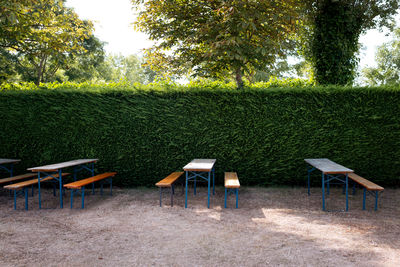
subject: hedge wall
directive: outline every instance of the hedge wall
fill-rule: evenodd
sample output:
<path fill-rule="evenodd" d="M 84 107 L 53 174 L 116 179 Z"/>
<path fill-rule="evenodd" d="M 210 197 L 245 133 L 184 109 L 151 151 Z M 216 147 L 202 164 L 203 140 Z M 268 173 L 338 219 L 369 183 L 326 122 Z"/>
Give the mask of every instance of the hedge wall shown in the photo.
<path fill-rule="evenodd" d="M 216 158 L 217 183 L 222 184 L 224 171 L 237 171 L 243 185 L 304 185 L 306 176 L 305 158 L 326 157 L 355 170 L 359 174 L 371 179 L 384 186 L 400 186 L 400 88 L 341 88 L 333 87 L 315 88 L 254 88 L 241 91 L 226 89 L 192 89 L 144 90 L 120 88 L 104 89 L 99 88 L 13 91 L 0 91 L 0 157 L 23 159 L 16 171 L 23 172 L 25 168 L 80 158 L 98 158 L 97 171 L 116 171 L 120 174 L 114 183 L 125 186 L 151 185 L 171 172 L 180 169 L 193 158 Z M 316 186 L 320 179 L 314 180 Z"/>

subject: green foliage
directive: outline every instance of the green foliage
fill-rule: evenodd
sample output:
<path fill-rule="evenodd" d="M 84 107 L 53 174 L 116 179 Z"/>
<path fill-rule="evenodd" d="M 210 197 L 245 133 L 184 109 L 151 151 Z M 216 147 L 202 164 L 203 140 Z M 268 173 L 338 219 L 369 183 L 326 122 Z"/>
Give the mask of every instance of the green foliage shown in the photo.
<path fill-rule="evenodd" d="M 256 69 L 263 69 L 274 63 L 276 57 L 286 55 L 293 45 L 289 38 L 294 32 L 297 15 L 298 0 L 263 0 L 259 1 L 247 0 L 224 1 L 220 0 L 213 1 L 205 0 L 198 1 L 188 0 L 163 1 L 155 0 L 131 0 L 136 5 L 140 5 L 140 11 L 136 25 L 138 29 L 148 34 L 151 39 L 159 42 L 152 48 L 147 50 L 150 66 L 161 72 L 184 73 L 189 72 L 195 76 L 216 78 L 234 77 L 239 87 L 243 85 L 242 77 L 244 74 L 251 75 Z"/>
<path fill-rule="evenodd" d="M 17 166 L 20 173 L 30 167 L 79 158 L 99 158 L 97 172 L 116 170 L 119 174 L 114 183 L 125 186 L 151 185 L 171 172 L 180 169 L 193 158 L 216 158 L 217 183 L 222 184 L 224 171 L 237 171 L 243 185 L 305 185 L 306 167 L 303 158 L 326 157 L 353 169 L 358 173 L 384 186 L 400 186 L 400 116 L 400 88 L 285 87 L 246 87 L 242 91 L 235 90 L 235 84 L 209 84 L 193 83 L 187 86 L 164 84 L 130 87 L 125 84 L 111 84 L 107 85 L 81 84 L 79 89 L 75 84 L 66 83 L 62 85 L 48 84 L 34 90 L 8 90 L 0 93 L 0 154 L 4 157 L 23 159 Z M 317 185 L 320 176 L 313 180 Z"/>
<path fill-rule="evenodd" d="M 306 57 L 311 63 L 314 70 L 314 77 L 317 83 L 323 85 L 331 84 L 344 85 L 351 85 L 354 79 L 356 67 L 358 63 L 357 54 L 359 48 L 358 41 L 360 34 L 371 28 L 378 26 L 390 26 L 389 21 L 399 8 L 399 0 L 368 0 L 364 1 L 350 0 L 308 0 L 303 2 L 306 7 L 303 23 L 304 29 L 302 36 L 303 47 L 302 50 Z"/>
<path fill-rule="evenodd" d="M 366 68 L 362 70 L 365 80 L 368 84 L 372 86 L 381 85 L 395 85 L 400 83 L 400 28 L 397 28 L 394 32 L 394 38 L 391 42 L 384 44 L 378 48 L 377 52 L 375 56 L 377 65 L 377 67 Z"/>

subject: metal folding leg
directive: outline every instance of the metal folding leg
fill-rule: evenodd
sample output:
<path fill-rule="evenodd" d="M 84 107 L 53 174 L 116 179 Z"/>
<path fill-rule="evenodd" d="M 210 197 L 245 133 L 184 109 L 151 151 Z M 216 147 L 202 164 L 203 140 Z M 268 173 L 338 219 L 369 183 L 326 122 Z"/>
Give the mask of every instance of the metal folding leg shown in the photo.
<path fill-rule="evenodd" d="M 228 194 L 232 194 L 231 193 L 235 194 L 236 202 L 236 208 L 238 208 L 238 188 L 225 188 L 225 196 L 224 207 L 227 208 L 227 198 Z"/>

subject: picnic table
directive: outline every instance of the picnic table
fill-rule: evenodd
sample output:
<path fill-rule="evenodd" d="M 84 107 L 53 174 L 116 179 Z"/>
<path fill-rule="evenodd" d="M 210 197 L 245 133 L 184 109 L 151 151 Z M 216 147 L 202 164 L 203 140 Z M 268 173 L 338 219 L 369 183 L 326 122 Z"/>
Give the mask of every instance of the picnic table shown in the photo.
<path fill-rule="evenodd" d="M 207 207 L 210 208 L 210 197 L 211 175 L 212 174 L 213 191 L 213 195 L 215 195 L 215 171 L 214 166 L 217 159 L 194 159 L 182 168 L 186 172 L 185 193 L 185 208 L 187 208 L 188 183 L 188 181 L 194 180 L 194 195 L 196 195 L 196 179 L 199 178 L 207 181 L 208 185 L 208 198 Z"/>
<path fill-rule="evenodd" d="M 21 161 L 20 159 L 10 159 L 0 158 L 0 168 L 5 170 L 10 173 L 10 177 L 14 176 L 13 175 L 13 170 L 14 164 L 15 164 Z"/>
<path fill-rule="evenodd" d="M 329 195 L 329 184 L 333 181 L 337 181 L 337 183 L 345 185 L 345 191 L 346 205 L 345 210 L 348 211 L 348 174 L 355 172 L 348 168 L 334 162 L 326 158 L 317 158 L 315 159 L 304 159 L 306 163 L 307 163 L 312 167 L 308 167 L 308 195 L 310 195 L 310 173 L 316 170 L 321 171 L 322 175 L 322 210 L 326 212 L 325 203 L 325 184 L 327 188 L 327 192 Z"/>
<path fill-rule="evenodd" d="M 27 169 L 33 172 L 37 172 L 38 176 L 39 208 L 41 210 L 41 192 L 40 181 L 46 177 L 52 177 L 59 182 L 60 206 L 60 208 L 63 208 L 63 192 L 62 169 L 70 167 L 74 167 L 73 176 L 75 182 L 77 173 L 83 170 L 86 170 L 90 172 L 93 177 L 94 175 L 94 163 L 98 161 L 98 159 L 76 159 L 78 160 L 73 160 L 65 162 L 48 165 L 30 168 Z"/>

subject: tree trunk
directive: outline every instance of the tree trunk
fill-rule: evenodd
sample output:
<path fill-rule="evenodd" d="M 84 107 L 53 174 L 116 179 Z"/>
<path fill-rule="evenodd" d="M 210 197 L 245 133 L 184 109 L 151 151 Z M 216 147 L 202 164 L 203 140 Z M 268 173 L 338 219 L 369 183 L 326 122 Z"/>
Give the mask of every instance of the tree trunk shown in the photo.
<path fill-rule="evenodd" d="M 242 78 L 242 72 L 240 67 L 239 66 L 236 70 L 236 81 L 238 89 L 242 89 L 244 84 Z"/>

